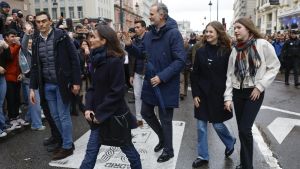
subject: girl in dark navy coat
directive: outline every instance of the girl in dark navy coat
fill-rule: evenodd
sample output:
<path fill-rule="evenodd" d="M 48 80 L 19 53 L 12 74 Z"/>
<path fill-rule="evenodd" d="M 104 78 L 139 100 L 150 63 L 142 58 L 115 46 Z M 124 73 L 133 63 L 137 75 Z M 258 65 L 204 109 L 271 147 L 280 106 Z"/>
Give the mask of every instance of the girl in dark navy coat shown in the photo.
<path fill-rule="evenodd" d="M 226 157 L 230 156 L 233 152 L 236 139 L 232 137 L 226 126 L 222 123 L 232 117 L 232 113 L 224 110 L 224 99 L 223 95 L 226 87 L 226 74 L 229 56 L 231 51 L 230 41 L 225 32 L 221 23 L 215 21 L 208 24 L 205 31 L 205 40 L 202 47 L 197 51 L 191 76 L 191 80 L 192 94 L 194 99 L 195 113 L 195 118 L 198 119 L 198 158 L 193 163 L 193 167 L 196 168 L 205 164 L 208 163 L 209 157 L 208 153 L 207 130 L 207 122 L 211 122 L 218 135 L 226 147 L 225 152 Z"/>
<path fill-rule="evenodd" d="M 124 85 L 125 81 L 123 64 L 124 62 L 124 53 L 120 46 L 117 36 L 113 29 L 106 25 L 100 24 L 92 34 L 90 38 L 92 51 L 91 56 L 91 60 L 93 68 L 92 79 L 92 87 L 88 89 L 86 96 L 86 105 L 85 118 L 91 123 L 91 132 L 87 147 L 85 158 L 82 162 L 80 169 L 90 169 L 94 168 L 99 150 L 101 145 L 99 133 L 100 131 L 100 125 L 114 115 L 115 116 L 126 114 L 129 110 L 124 99 Z M 130 138 L 130 141 L 120 147 L 123 152 L 129 160 L 131 169 L 140 169 L 142 168 L 139 154 L 132 143 Z M 136 128 L 137 126 L 136 120 L 133 115 L 128 121 L 130 128 Z"/>

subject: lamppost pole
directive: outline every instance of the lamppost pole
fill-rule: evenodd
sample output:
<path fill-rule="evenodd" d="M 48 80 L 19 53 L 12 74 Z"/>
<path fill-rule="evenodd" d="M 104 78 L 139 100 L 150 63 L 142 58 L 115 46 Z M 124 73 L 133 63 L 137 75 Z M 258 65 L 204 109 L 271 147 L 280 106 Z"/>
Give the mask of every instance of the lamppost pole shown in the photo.
<path fill-rule="evenodd" d="M 217 1 L 217 22 L 218 20 L 218 11 L 219 13 L 218 6 L 218 0 Z"/>
<path fill-rule="evenodd" d="M 208 5 L 210 6 L 210 23 L 211 21 L 211 8 L 212 4 L 211 0 L 210 1 Z"/>
<path fill-rule="evenodd" d="M 122 0 L 120 0 L 120 26 L 122 33 L 123 31 L 123 7 Z"/>

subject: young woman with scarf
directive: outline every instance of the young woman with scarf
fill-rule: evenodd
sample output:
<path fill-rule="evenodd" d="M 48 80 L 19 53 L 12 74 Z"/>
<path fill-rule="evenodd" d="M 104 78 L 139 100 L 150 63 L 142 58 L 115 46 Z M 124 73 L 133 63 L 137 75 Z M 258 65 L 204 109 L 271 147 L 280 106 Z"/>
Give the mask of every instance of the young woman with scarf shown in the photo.
<path fill-rule="evenodd" d="M 117 116 L 122 117 L 128 115 L 129 118 L 126 116 L 127 124 L 130 129 L 137 127 L 136 119 L 129 111 L 129 109 L 124 99 L 124 82 L 125 84 L 124 69 L 123 65 L 125 53 L 120 47 L 120 43 L 114 30 L 107 25 L 99 24 L 90 37 L 90 42 L 92 51 L 90 56 L 93 69 L 91 74 L 92 80 L 92 85 L 88 90 L 86 96 L 86 106 L 85 117 L 91 126 L 91 132 L 87 146 L 85 157 L 81 164 L 80 169 L 92 169 L 94 168 L 101 145 L 106 138 L 100 136 L 100 134 L 104 132 L 102 129 L 105 124 L 109 123 L 111 117 L 116 118 Z M 127 156 L 131 169 L 142 169 L 140 156 L 133 144 L 131 138 L 131 132 L 126 133 L 128 138 L 120 147 L 121 151 Z M 121 132 L 114 132 L 113 135 L 125 135 Z"/>
<path fill-rule="evenodd" d="M 223 122 L 232 118 L 232 113 L 224 109 L 224 99 L 223 95 L 226 87 L 225 85 L 226 81 L 226 74 L 228 62 L 231 50 L 230 38 L 227 36 L 223 26 L 220 22 L 214 21 L 206 25 L 205 34 L 205 39 L 203 45 L 197 50 L 193 67 L 193 71 L 191 73 L 191 83 L 192 93 L 194 100 L 194 115 L 197 120 L 198 136 L 198 156 L 192 165 L 195 168 L 199 167 L 208 163 L 209 159 L 208 149 L 207 126 L 208 122 L 212 123 L 213 126 L 219 137 L 226 147 L 225 152 L 225 156 L 228 157 L 233 153 L 236 139 L 232 136 Z"/>
<path fill-rule="evenodd" d="M 274 80 L 280 68 L 280 63 L 277 57 L 273 46 L 260 35 L 251 19 L 247 18 L 240 18 L 234 22 L 234 31 L 237 42 L 234 46 L 229 59 L 228 65 L 226 86 L 226 90 L 224 94 L 224 106 L 228 111 L 232 111 L 234 105 L 241 146 L 240 153 L 240 164 L 235 169 L 253 169 L 253 138 L 251 129 L 262 104 L 265 90 Z"/>

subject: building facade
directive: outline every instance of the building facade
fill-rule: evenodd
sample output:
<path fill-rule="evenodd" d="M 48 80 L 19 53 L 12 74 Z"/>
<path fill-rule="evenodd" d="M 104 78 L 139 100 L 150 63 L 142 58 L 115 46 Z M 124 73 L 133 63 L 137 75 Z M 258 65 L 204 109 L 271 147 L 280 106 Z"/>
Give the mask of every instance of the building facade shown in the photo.
<path fill-rule="evenodd" d="M 23 13 L 24 17 L 32 12 L 30 10 L 31 2 L 30 4 L 29 0 L 6 0 L 6 2 L 10 4 L 11 10 L 14 9 L 20 9 Z"/>
<path fill-rule="evenodd" d="M 44 11 L 49 12 L 49 13 L 53 19 L 53 20 L 57 20 L 61 15 L 65 18 L 70 18 L 74 20 L 77 20 L 85 18 L 94 18 L 103 17 L 109 19 L 113 21 L 114 19 L 114 2 L 110 0 L 30 0 L 32 5 L 31 6 L 31 14 L 35 14 L 40 11 Z"/>
<path fill-rule="evenodd" d="M 150 9 L 152 5 L 158 3 L 158 0 L 133 0 L 133 5 L 135 6 L 136 12 L 136 13 L 140 15 L 145 22 L 146 22 L 147 26 L 150 25 L 150 21 L 149 19 L 150 13 Z"/>
<path fill-rule="evenodd" d="M 182 21 L 177 21 L 179 31 L 180 31 L 183 37 L 189 37 L 190 33 L 194 32 L 193 31 L 190 26 L 191 25 L 190 21 L 186 21 L 184 20 Z"/>
<path fill-rule="evenodd" d="M 266 34 L 272 34 L 278 31 L 279 30 L 278 28 L 280 24 L 278 20 L 278 12 L 279 4 L 276 3 L 274 4 L 268 0 L 257 0 L 256 5 L 256 22 L 255 22 L 257 27 L 260 31 L 261 33 Z"/>
<path fill-rule="evenodd" d="M 142 16 L 137 13 L 138 10 L 136 5 L 134 5 L 133 0 L 115 0 L 114 8 L 115 18 L 114 27 L 116 31 L 128 31 L 128 29 L 134 27 L 134 21 L 142 19 Z M 122 11 L 122 15 L 121 13 Z"/>
<path fill-rule="evenodd" d="M 278 20 L 279 24 L 278 26 L 279 30 L 284 31 L 286 31 L 290 29 L 299 29 L 300 23 L 300 0 L 280 0 L 280 5 L 278 8 Z"/>
<path fill-rule="evenodd" d="M 235 20 L 242 17 L 247 17 L 251 18 L 255 23 L 255 15 L 256 0 L 235 0 L 234 3 L 233 8 L 234 12 L 234 16 L 233 20 Z"/>
<path fill-rule="evenodd" d="M 276 1 L 260 0 L 257 0 L 257 12 L 256 23 L 258 28 L 260 29 L 261 33 L 268 34 L 272 34 L 279 31 L 281 32 L 290 30 L 291 29 L 299 29 L 300 19 L 300 0 L 279 0 L 275 2 L 279 2 L 274 4 L 271 3 Z"/>

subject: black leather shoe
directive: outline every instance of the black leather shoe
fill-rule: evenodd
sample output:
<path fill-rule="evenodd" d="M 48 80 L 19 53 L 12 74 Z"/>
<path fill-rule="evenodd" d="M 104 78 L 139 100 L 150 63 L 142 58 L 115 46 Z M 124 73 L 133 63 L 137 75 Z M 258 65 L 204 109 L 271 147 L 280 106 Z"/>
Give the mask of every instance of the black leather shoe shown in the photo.
<path fill-rule="evenodd" d="M 289 85 L 289 82 L 285 82 L 285 85 Z"/>
<path fill-rule="evenodd" d="M 61 144 L 57 143 L 53 144 L 51 144 L 47 146 L 47 151 L 50 152 L 54 152 L 54 153 L 60 149 L 61 148 Z"/>
<path fill-rule="evenodd" d="M 236 169 L 243 169 L 242 165 L 241 164 L 237 166 L 236 165 Z"/>
<path fill-rule="evenodd" d="M 160 141 L 155 147 L 154 150 L 154 152 L 158 152 L 163 149 L 163 142 Z"/>
<path fill-rule="evenodd" d="M 236 139 L 234 139 L 234 141 L 233 148 L 230 150 L 229 151 L 226 147 L 225 152 L 225 156 L 228 157 L 234 152 L 234 146 L 236 142 Z"/>
<path fill-rule="evenodd" d="M 199 158 L 198 158 L 193 162 L 192 166 L 193 168 L 197 168 L 206 164 L 208 164 L 208 160 L 203 160 Z"/>
<path fill-rule="evenodd" d="M 46 138 L 44 139 L 43 144 L 45 146 L 46 146 L 57 143 L 57 142 L 52 136 L 48 138 Z"/>
<path fill-rule="evenodd" d="M 157 162 L 160 163 L 165 162 L 174 157 L 174 154 L 170 154 L 172 155 L 165 153 L 167 152 L 164 152 L 158 157 Z"/>

